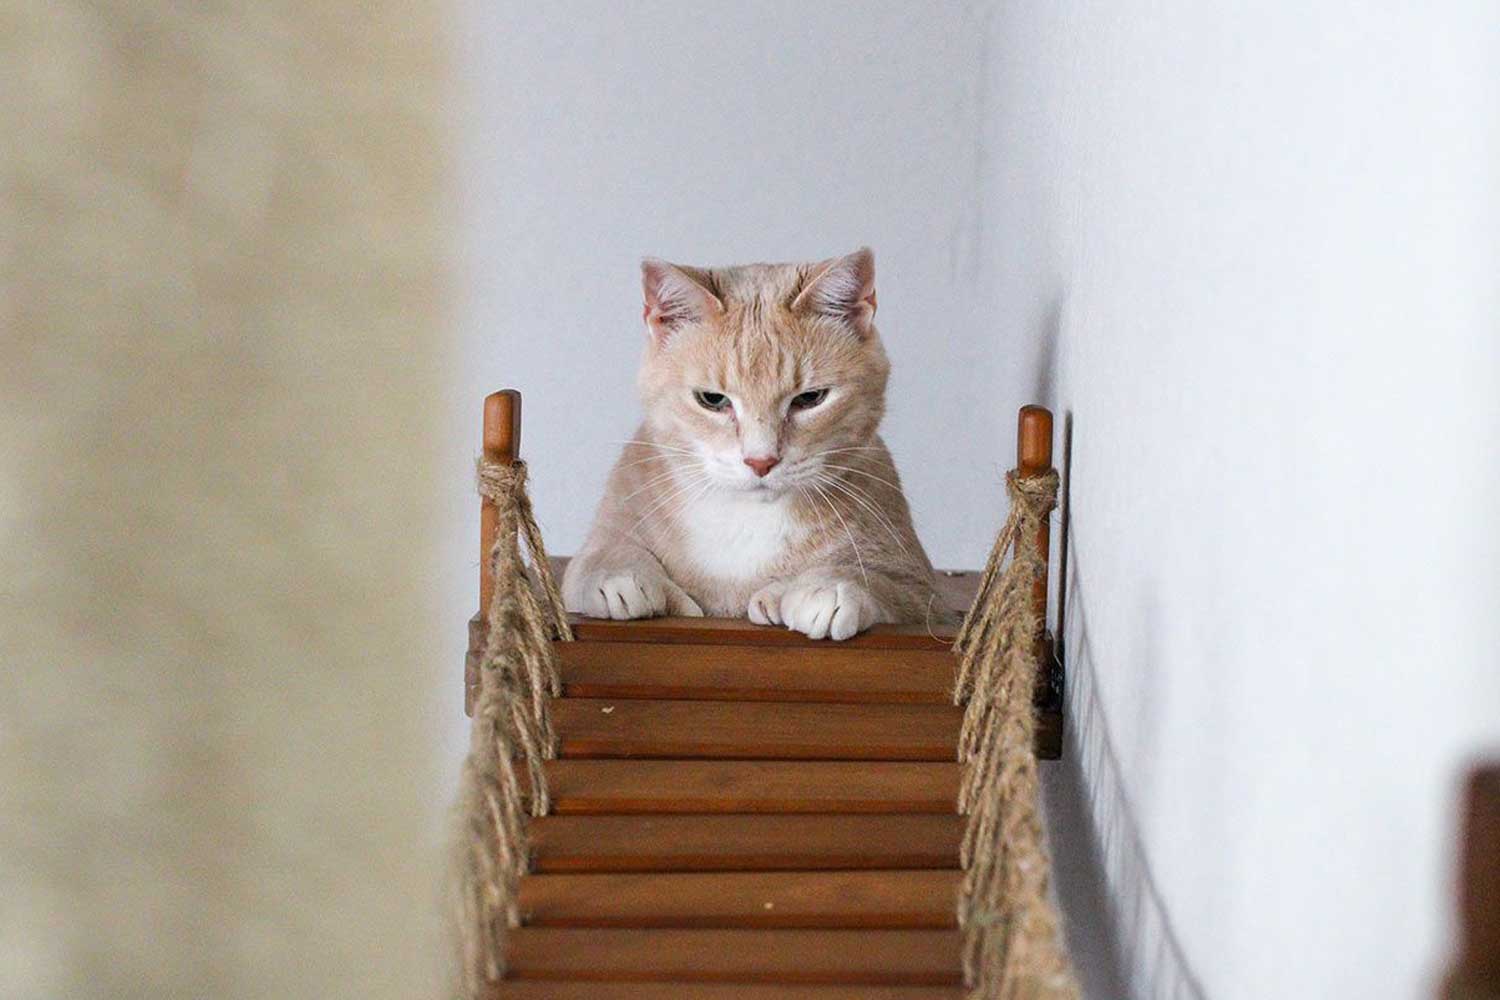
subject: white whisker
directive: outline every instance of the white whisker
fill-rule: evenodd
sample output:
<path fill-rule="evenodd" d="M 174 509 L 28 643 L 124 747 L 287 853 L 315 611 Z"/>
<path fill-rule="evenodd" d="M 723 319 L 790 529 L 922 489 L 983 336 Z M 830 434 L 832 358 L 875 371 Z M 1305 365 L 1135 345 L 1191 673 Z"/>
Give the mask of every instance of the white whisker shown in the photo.
<path fill-rule="evenodd" d="M 821 509 L 816 504 L 812 502 L 812 497 L 805 489 L 802 485 L 794 484 L 791 486 L 797 493 L 801 497 L 806 500 L 817 517 L 819 537 L 825 536 L 827 532 L 827 525 L 826 521 L 821 514 Z"/>
<path fill-rule="evenodd" d="M 654 519 L 661 520 L 676 516 L 705 496 L 712 490 L 715 484 L 711 478 L 705 477 L 697 491 L 689 494 L 684 491 L 678 498 L 668 506 L 657 512 Z M 645 543 L 634 534 L 635 526 L 631 530 L 631 536 L 644 545 Z"/>
<path fill-rule="evenodd" d="M 899 494 L 902 493 L 900 486 L 884 478 L 856 468 L 839 465 L 835 465 L 828 463 L 823 463 L 823 467 L 858 474 L 877 481 L 887 486 Z"/>
<path fill-rule="evenodd" d="M 653 454 L 642 458 L 620 464 L 614 467 L 620 469 L 625 469 L 652 462 L 657 462 L 686 461 L 673 454 Z"/>
<path fill-rule="evenodd" d="M 694 450 L 671 445 L 633 439 L 609 442 L 627 447 L 633 446 L 638 447 L 654 448 L 666 452 L 675 452 L 697 457 L 699 453 Z"/>
<path fill-rule="evenodd" d="M 806 457 L 810 459 L 827 455 L 854 452 L 864 452 L 868 451 L 885 452 L 887 449 L 881 446 L 855 446 L 822 450 Z"/>
<path fill-rule="evenodd" d="M 622 501 L 627 501 L 651 488 L 657 484 L 665 481 L 675 476 L 681 470 L 678 468 L 670 468 L 651 477 L 641 486 L 633 492 L 624 497 Z"/>
<path fill-rule="evenodd" d="M 689 479 L 687 483 L 683 484 L 655 502 L 634 522 L 628 532 L 633 533 L 644 524 L 649 517 L 674 499 L 681 496 L 690 490 L 706 483 L 712 485 L 712 480 L 705 473 L 699 473 L 698 475 Z"/>
<path fill-rule="evenodd" d="M 848 484 L 831 477 L 822 477 L 819 482 L 838 489 L 876 517 L 879 523 L 886 529 L 903 553 L 910 556 L 910 552 L 896 530 L 892 521 L 873 504 L 872 498 Z"/>
<path fill-rule="evenodd" d="M 861 554 L 853 533 L 847 522 L 832 501 L 824 492 L 817 483 L 812 483 L 811 486 L 829 507 L 844 527 L 847 536 L 855 555 L 866 589 L 871 589 Z"/>

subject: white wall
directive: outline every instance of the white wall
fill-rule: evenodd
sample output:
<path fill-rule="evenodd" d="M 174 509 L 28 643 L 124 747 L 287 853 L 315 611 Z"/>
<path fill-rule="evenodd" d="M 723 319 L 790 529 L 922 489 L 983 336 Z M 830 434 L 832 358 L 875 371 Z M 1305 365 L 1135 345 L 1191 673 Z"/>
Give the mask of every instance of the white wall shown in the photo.
<path fill-rule="evenodd" d="M 1455 777 L 1468 753 L 1500 743 L 1500 529 L 1500 297 L 1500 140 L 1500 8 L 1493 4 L 1111 3 L 1005 4 L 990 25 L 994 155 L 986 195 L 996 233 L 1012 247 L 999 274 L 1002 314 L 1028 325 L 1005 342 L 1031 343 L 1050 401 L 1071 426 L 1068 622 L 1075 791 L 1062 794 L 1064 813 L 1095 828 L 1123 977 L 1130 996 L 1366 998 L 1428 996 L 1446 944 Z"/>
<path fill-rule="evenodd" d="M 636 258 L 647 252 L 698 263 L 825 256 L 868 241 L 880 259 L 882 328 L 896 366 L 888 427 L 926 543 L 939 563 L 977 563 L 999 521 L 998 474 L 1009 462 L 1015 406 L 1049 401 L 1072 430 L 1068 621 L 1073 745 L 1046 777 L 1061 890 L 1093 997 L 1419 997 L 1445 941 L 1453 778 L 1464 755 L 1500 736 L 1497 480 L 1497 158 L 1496 23 L 1487 3 L 1419 5 L 1155 3 L 959 4 L 468 4 L 456 35 L 471 96 L 459 104 L 462 367 L 448 405 L 451 532 L 441 586 L 462 613 L 473 607 L 475 513 L 469 485 L 478 398 L 501 384 L 527 391 L 526 443 L 544 528 L 558 552 L 579 544 L 612 453 L 637 414 L 632 382 L 639 346 Z M 455 732 L 462 630 L 452 626 Z"/>
<path fill-rule="evenodd" d="M 992 328 L 977 318 L 976 280 L 988 278 L 975 252 L 982 236 L 975 211 L 980 180 L 978 67 L 983 25 L 957 4 L 926 10 L 907 3 L 801 4 L 604 3 L 469 4 L 459 39 L 472 94 L 460 117 L 464 190 L 460 207 L 467 277 L 460 320 L 465 340 L 460 443 L 471 444 L 479 397 L 505 384 L 527 393 L 524 450 L 533 458 L 536 499 L 550 542 L 566 553 L 581 542 L 609 464 L 639 415 L 633 380 L 642 342 L 638 261 L 646 253 L 695 264 L 821 258 L 869 244 L 876 250 L 881 306 L 878 322 L 895 366 L 886 431 L 908 484 L 924 539 L 937 562 L 972 564 L 982 557 L 1001 512 L 997 482 L 1009 456 L 993 439 L 1014 399 L 991 403 L 1005 357 L 994 349 Z M 977 453 L 990 461 L 978 474 L 964 461 Z M 455 458 L 461 483 L 473 448 Z"/>
<path fill-rule="evenodd" d="M 454 222 L 461 253 L 458 321 L 464 365 L 453 372 L 448 421 L 452 446 L 443 457 L 452 485 L 444 590 L 465 614 L 475 605 L 477 506 L 470 487 L 480 399 L 495 388 L 514 385 L 525 392 L 523 452 L 532 462 L 534 497 L 550 547 L 565 554 L 581 543 L 611 462 L 640 417 L 633 380 L 642 344 L 638 261 L 646 253 L 694 264 L 817 259 L 868 244 L 876 250 L 882 333 L 894 366 L 885 432 L 902 472 L 921 536 L 938 565 L 978 565 L 1003 514 L 1002 470 L 1010 464 L 1015 369 L 981 308 L 990 273 L 977 204 L 985 165 L 980 148 L 983 21 L 958 4 L 929 8 L 893 1 L 842 4 L 645 2 L 466 3 L 454 33 L 468 95 L 452 111 L 461 185 Z M 450 658 L 461 659 L 462 629 L 456 619 Z"/>

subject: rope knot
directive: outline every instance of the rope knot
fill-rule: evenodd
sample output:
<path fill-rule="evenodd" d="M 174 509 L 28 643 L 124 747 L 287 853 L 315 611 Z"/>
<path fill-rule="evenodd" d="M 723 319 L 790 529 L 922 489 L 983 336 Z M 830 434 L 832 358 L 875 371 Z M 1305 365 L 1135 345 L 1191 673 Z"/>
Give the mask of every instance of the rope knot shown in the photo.
<path fill-rule="evenodd" d="M 509 465 L 490 461 L 480 456 L 476 463 L 477 485 L 478 492 L 484 497 L 498 504 L 516 498 L 525 491 L 527 479 L 527 464 L 519 459 Z"/>
<path fill-rule="evenodd" d="M 1007 492 L 1012 503 L 1025 506 L 1027 515 L 1038 518 L 1046 517 L 1056 506 L 1059 483 L 1059 473 L 1054 469 L 1049 469 L 1044 474 L 1028 477 L 1021 477 L 1016 470 L 1009 470 L 1006 475 Z"/>

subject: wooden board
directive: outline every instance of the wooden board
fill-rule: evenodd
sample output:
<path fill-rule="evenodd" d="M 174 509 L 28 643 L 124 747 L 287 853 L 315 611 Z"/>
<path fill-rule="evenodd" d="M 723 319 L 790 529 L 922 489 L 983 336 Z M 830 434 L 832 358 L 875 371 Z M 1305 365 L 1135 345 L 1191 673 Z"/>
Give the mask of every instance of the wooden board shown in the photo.
<path fill-rule="evenodd" d="M 666 983 L 510 981 L 499 984 L 487 995 L 486 1000 L 963 1000 L 966 991 L 959 987 L 790 986 L 719 983 Z"/>
<path fill-rule="evenodd" d="M 532 875 L 520 881 L 519 909 L 525 926 L 676 928 L 809 928 L 938 929 L 954 927 L 961 873 L 954 870 L 886 870 L 880 871 L 807 872 L 595 874 Z"/>
<path fill-rule="evenodd" d="M 959 771 L 957 763 L 917 762 L 599 760 L 556 760 L 545 763 L 554 813 L 953 813 L 957 798 Z"/>
<path fill-rule="evenodd" d="M 507 950 L 509 974 L 514 978 L 535 979 L 732 982 L 747 983 L 950 986 L 961 984 L 960 934 L 955 931 L 913 930 L 655 930 L 522 928 L 510 933 Z"/>
<path fill-rule="evenodd" d="M 778 815 L 550 816 L 532 820 L 529 832 L 534 871 L 541 873 L 588 872 L 806 870 L 957 868 L 964 821 L 959 815 Z"/>
<path fill-rule="evenodd" d="M 784 627 L 755 625 L 745 619 L 665 617 L 624 621 L 606 620 L 570 615 L 576 640 L 605 642 L 690 643 L 729 643 L 754 646 L 771 645 L 811 648 L 830 646 L 859 649 L 920 649 L 942 651 L 948 650 L 956 633 L 956 623 L 923 625 L 878 625 L 843 641 L 815 640 Z"/>
<path fill-rule="evenodd" d="M 565 694 L 579 697 L 828 702 L 951 704 L 957 668 L 952 654 L 945 650 L 852 649 L 834 644 L 812 649 L 800 646 L 676 644 L 664 647 L 641 643 L 582 641 L 558 644 Z"/>
<path fill-rule="evenodd" d="M 944 761 L 953 760 L 963 711 L 951 705 L 827 704 L 711 701 L 664 701 L 563 698 L 552 703 L 552 719 L 559 738 L 559 754 L 564 758 L 629 757 L 830 760 L 878 760 Z"/>
<path fill-rule="evenodd" d="M 934 587 L 941 609 L 953 614 L 961 614 L 972 604 L 982 575 L 980 570 L 937 570 L 934 579 Z M 554 556 L 550 560 L 556 580 L 561 581 L 571 556 Z"/>

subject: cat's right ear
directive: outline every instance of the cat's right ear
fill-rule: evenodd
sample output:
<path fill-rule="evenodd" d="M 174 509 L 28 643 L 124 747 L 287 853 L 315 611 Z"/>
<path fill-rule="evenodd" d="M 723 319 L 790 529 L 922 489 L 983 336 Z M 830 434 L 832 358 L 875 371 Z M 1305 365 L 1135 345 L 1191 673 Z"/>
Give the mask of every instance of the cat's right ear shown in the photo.
<path fill-rule="evenodd" d="M 655 258 L 647 258 L 642 261 L 642 279 L 644 303 L 643 316 L 653 340 L 658 344 L 664 344 L 675 331 L 685 324 L 705 321 L 723 312 L 723 304 L 692 271 Z"/>

